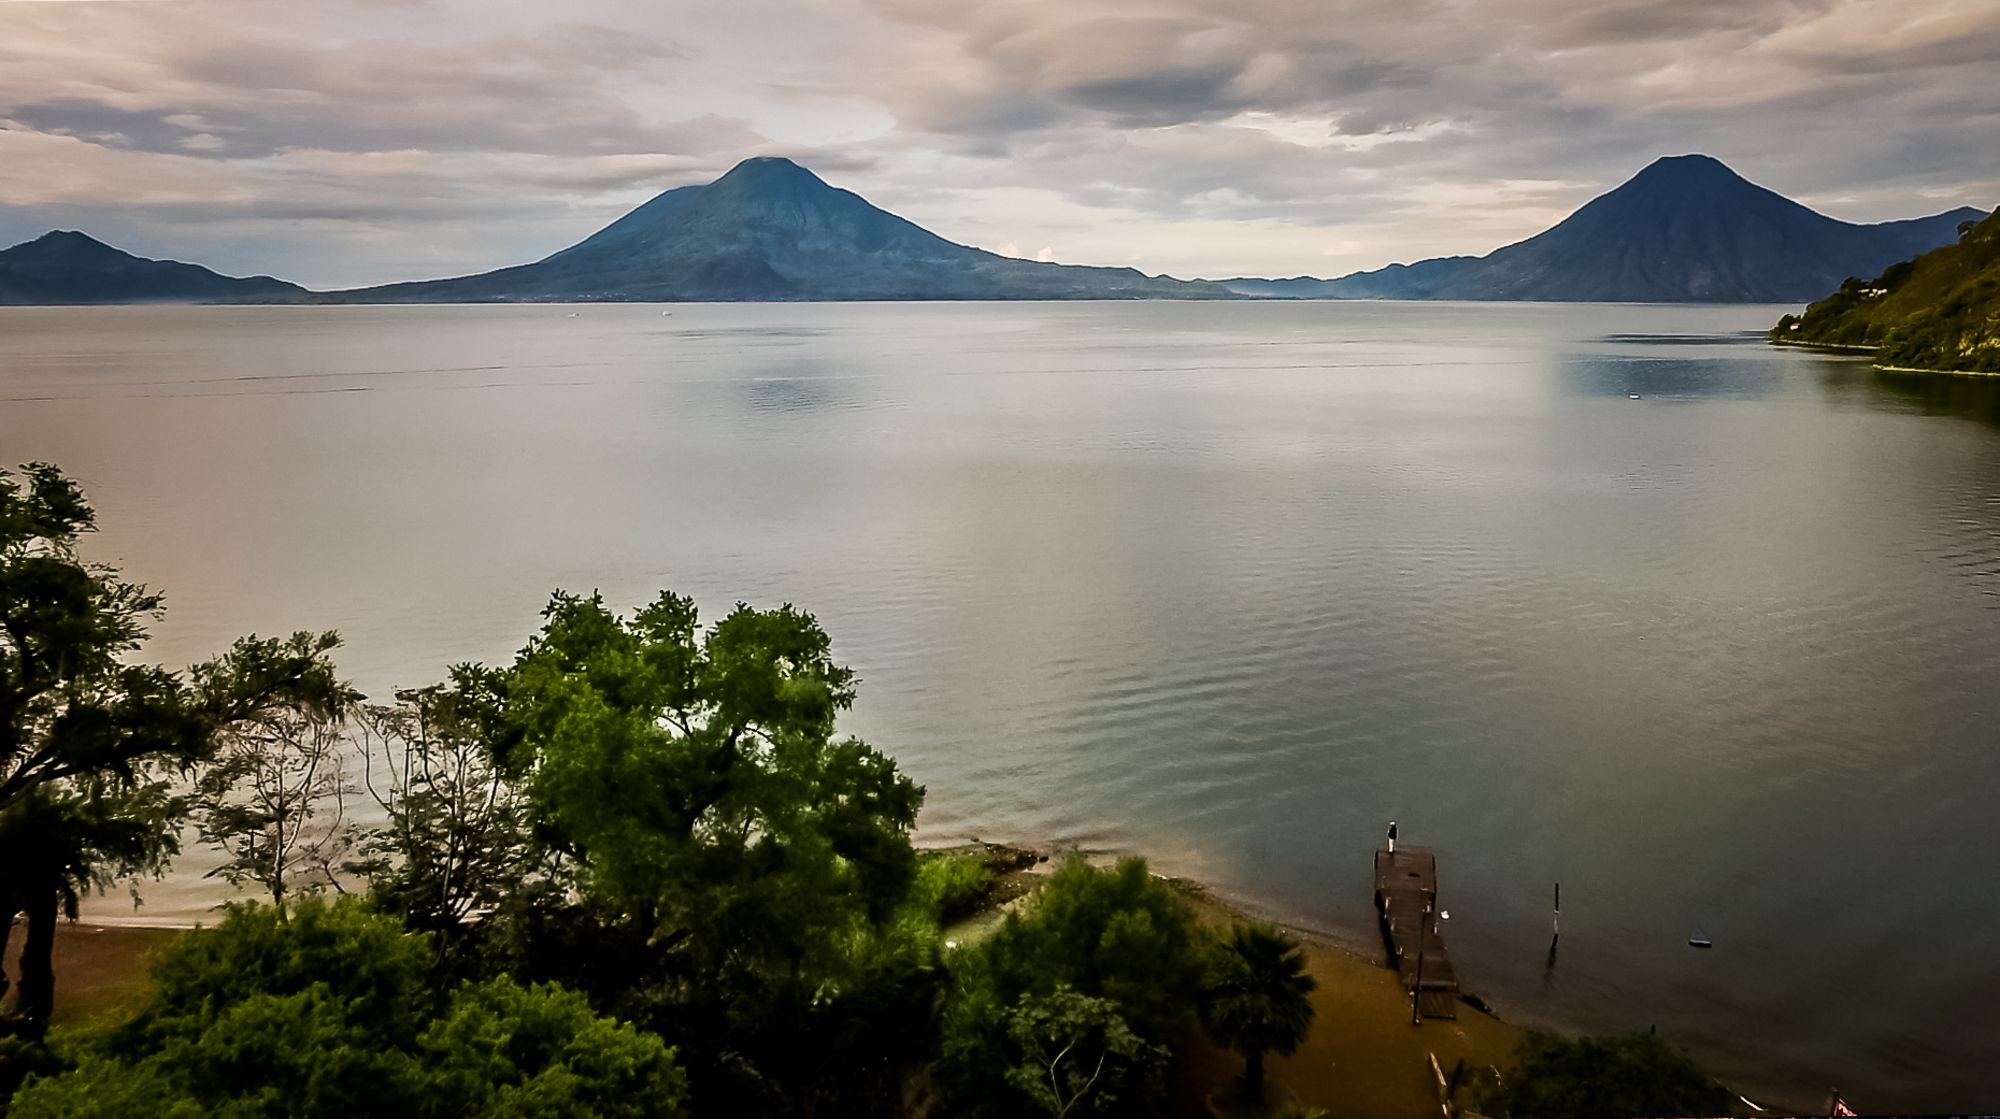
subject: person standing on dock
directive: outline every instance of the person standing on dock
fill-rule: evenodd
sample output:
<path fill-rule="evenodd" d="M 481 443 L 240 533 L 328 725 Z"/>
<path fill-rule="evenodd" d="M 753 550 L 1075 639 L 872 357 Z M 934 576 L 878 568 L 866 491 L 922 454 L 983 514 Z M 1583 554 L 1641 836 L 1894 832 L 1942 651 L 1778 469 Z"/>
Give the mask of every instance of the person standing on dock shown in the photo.
<path fill-rule="evenodd" d="M 1396 848 L 1397 832 L 1397 823 L 1393 820 L 1389 822 L 1387 830 L 1387 849 L 1389 853 L 1393 854 Z"/>

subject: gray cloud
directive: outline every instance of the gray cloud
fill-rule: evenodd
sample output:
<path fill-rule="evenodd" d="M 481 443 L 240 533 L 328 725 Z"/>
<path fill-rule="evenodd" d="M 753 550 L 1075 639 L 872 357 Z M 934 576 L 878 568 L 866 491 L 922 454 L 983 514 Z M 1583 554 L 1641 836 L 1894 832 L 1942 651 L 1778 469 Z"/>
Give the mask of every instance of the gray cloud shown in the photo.
<path fill-rule="evenodd" d="M 1533 232 L 1661 154 L 1708 150 L 1758 181 L 1856 221 L 1906 216 L 1999 197 L 2000 9 L 1989 0 L 1015 0 L 676 0 L 567 0 L 556 13 L 539 0 L 318 0 L 312 5 L 180 0 L 171 4 L 0 4 L 0 235 L 33 235 L 35 223 L 102 221 L 163 246 L 223 246 L 217 263 L 326 283 L 355 283 L 511 263 L 556 249 L 662 188 L 707 179 L 748 154 L 789 154 L 945 235 L 993 247 L 1190 273 L 1340 271 L 1445 252 L 1479 252 Z"/>

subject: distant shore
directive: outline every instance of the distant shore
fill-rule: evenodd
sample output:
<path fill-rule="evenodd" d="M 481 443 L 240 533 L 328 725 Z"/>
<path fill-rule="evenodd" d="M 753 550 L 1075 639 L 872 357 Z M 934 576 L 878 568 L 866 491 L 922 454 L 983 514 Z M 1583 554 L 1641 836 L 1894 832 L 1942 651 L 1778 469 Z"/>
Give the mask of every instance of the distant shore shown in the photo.
<path fill-rule="evenodd" d="M 1875 353 L 1879 348 L 1872 346 L 1823 343 L 1801 340 L 1774 338 L 1768 339 L 1773 345 L 1857 356 L 1866 356 Z"/>
<path fill-rule="evenodd" d="M 1940 370 L 1876 364 L 1872 367 L 1878 371 L 1917 375 L 1935 375 L 1965 377 L 2000 377 L 2000 371 L 1992 370 Z"/>
<path fill-rule="evenodd" d="M 1859 356 L 1868 356 L 1878 352 L 1879 347 L 1822 343 L 1771 338 L 1770 343 L 1777 346 L 1813 350 L 1836 354 Z M 1980 370 L 1932 369 L 1873 363 L 1871 367 L 1878 371 L 1904 374 L 1975 377 L 2000 377 L 2000 371 Z"/>

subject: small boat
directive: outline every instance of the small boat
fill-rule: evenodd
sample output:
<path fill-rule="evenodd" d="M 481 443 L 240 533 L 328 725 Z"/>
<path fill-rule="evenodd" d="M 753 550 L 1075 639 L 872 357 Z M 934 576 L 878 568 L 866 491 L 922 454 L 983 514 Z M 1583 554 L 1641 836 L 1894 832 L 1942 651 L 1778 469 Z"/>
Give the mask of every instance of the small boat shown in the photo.
<path fill-rule="evenodd" d="M 1706 949 L 1712 947 L 1712 940 L 1701 930 L 1697 927 L 1688 938 L 1688 946 L 1696 948 Z"/>

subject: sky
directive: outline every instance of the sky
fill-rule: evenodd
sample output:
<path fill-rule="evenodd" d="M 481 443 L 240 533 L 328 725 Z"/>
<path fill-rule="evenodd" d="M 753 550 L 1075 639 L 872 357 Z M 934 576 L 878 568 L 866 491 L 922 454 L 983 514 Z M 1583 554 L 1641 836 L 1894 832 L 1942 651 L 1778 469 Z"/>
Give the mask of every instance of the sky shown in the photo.
<path fill-rule="evenodd" d="M 539 258 L 578 240 L 665 188 L 710 180 L 746 156 L 784 155 L 947 238 L 1010 254 L 1192 277 L 1330 275 L 1437 255 L 1480 253 L 1536 233 L 1661 155 L 1708 152 L 1757 182 L 1847 221 L 1881 221 L 2000 201 L 2000 0 L 0 0 L 0 245 L 74 227 L 135 252 L 330 287 L 459 274 Z"/>

